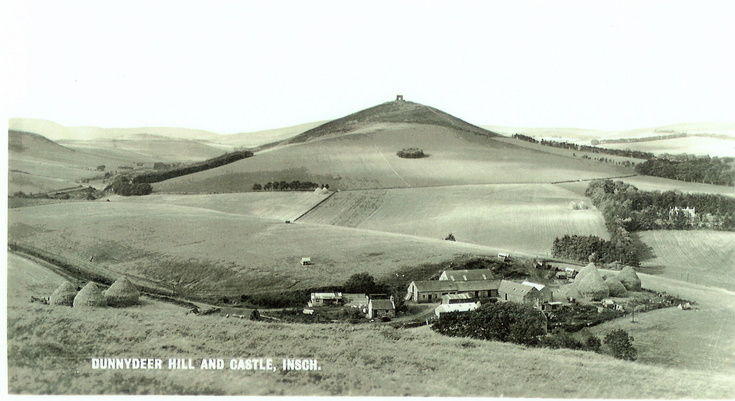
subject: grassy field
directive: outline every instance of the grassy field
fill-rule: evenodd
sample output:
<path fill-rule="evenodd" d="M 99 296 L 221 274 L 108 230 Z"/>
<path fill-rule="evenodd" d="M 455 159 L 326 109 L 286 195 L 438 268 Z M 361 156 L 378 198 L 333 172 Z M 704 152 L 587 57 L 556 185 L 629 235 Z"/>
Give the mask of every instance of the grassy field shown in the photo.
<path fill-rule="evenodd" d="M 730 139 L 703 137 L 685 137 L 678 138 L 639 142 L 633 143 L 606 143 L 599 146 L 612 149 L 631 149 L 641 151 L 650 152 L 656 155 L 664 153 L 673 154 L 679 154 L 684 153 L 698 155 L 708 155 L 712 157 L 735 157 L 735 138 Z"/>
<path fill-rule="evenodd" d="M 433 125 L 380 124 L 349 135 L 274 148 L 257 153 L 255 157 L 203 172 L 154 184 L 154 190 L 159 192 L 198 193 L 249 191 L 254 183 L 298 180 L 329 184 L 332 189 L 369 189 L 448 185 L 506 183 L 538 183 L 614 176 L 630 174 L 630 169 L 532 150 L 484 137 Z M 429 157 L 421 159 L 401 159 L 395 153 L 406 147 L 420 147 Z"/>
<path fill-rule="evenodd" d="M 386 326 L 308 325 L 257 322 L 211 316 L 186 315 L 183 309 L 146 300 L 141 305 L 122 309 L 107 308 L 87 310 L 30 303 L 30 296 L 48 296 L 61 280 L 13 255 L 9 258 L 8 281 L 12 284 L 8 299 L 8 381 L 10 394 L 128 394 L 299 395 L 452 396 L 575 398 L 729 398 L 734 376 L 729 372 L 702 372 L 665 368 L 621 361 L 595 354 L 575 351 L 532 349 L 501 343 L 443 337 L 424 327 L 416 329 L 394 329 Z M 91 358 L 159 358 L 164 361 L 162 370 L 96 370 L 91 368 Z M 228 361 L 240 358 L 273 358 L 277 372 L 230 370 Z M 280 362 L 284 358 L 316 358 L 321 371 L 282 371 Z M 197 370 L 168 370 L 167 358 L 193 358 Z M 225 362 L 224 370 L 200 370 L 198 364 L 202 358 L 222 358 Z"/>
<path fill-rule="evenodd" d="M 697 193 L 720 194 L 728 196 L 735 196 L 735 187 L 724 186 L 680 181 L 657 177 L 647 176 L 634 176 L 625 178 L 613 179 L 616 181 L 620 180 L 635 186 L 640 190 L 647 191 L 669 191 L 671 190 L 689 193 Z M 569 190 L 580 196 L 584 196 L 585 191 L 590 184 L 586 181 L 562 183 L 556 185 Z"/>
<path fill-rule="evenodd" d="M 294 220 L 328 197 L 329 194 L 318 194 L 310 191 L 304 192 L 275 191 L 273 192 L 259 192 L 207 195 L 186 195 L 156 194 L 144 197 L 125 197 L 117 196 L 109 198 L 115 202 L 123 202 L 128 203 L 185 206 L 255 217 L 278 220 L 282 222 L 288 220 Z"/>
<path fill-rule="evenodd" d="M 460 254 L 494 255 L 498 249 L 468 244 L 332 226 L 301 223 L 285 224 L 281 221 L 215 211 L 196 207 L 116 202 L 86 202 L 17 208 L 8 211 L 8 237 L 10 243 L 39 248 L 100 273 L 119 275 L 123 273 L 169 284 L 179 292 L 204 296 L 236 296 L 247 293 L 318 287 L 343 283 L 351 274 L 367 271 L 378 278 L 391 275 L 397 270 L 450 260 Z M 311 257 L 314 264 L 305 268 L 299 264 L 301 257 Z"/>
<path fill-rule="evenodd" d="M 646 245 L 651 248 L 651 258 L 643 261 L 641 268 L 661 276 L 735 291 L 735 232 L 654 230 L 656 231 L 644 231 L 637 234 Z"/>
<path fill-rule="evenodd" d="M 370 230 L 400 233 L 431 238 L 444 238 L 451 232 L 458 241 L 490 246 L 519 252 L 549 256 L 553 240 L 566 234 L 591 235 L 608 238 L 601 214 L 593 207 L 587 210 L 572 210 L 569 206 L 572 201 L 578 203 L 584 199 L 567 190 L 551 184 L 501 184 L 495 185 L 439 187 L 427 188 L 393 189 L 385 191 L 360 191 L 340 192 L 300 220 L 304 222 L 350 226 Z"/>

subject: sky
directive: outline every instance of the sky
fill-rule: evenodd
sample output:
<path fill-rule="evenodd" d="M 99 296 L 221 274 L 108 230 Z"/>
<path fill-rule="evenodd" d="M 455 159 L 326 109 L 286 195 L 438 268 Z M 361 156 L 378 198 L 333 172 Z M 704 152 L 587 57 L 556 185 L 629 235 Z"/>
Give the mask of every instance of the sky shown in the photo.
<path fill-rule="evenodd" d="M 222 133 L 250 132 L 337 118 L 393 99 L 401 93 L 406 99 L 435 107 L 475 124 L 520 127 L 565 127 L 618 130 L 692 122 L 735 122 L 735 30 L 733 1 L 386 1 L 28 1 L 10 0 L 3 5 L 5 48 L 3 106 L 9 117 L 48 119 L 66 126 L 130 127 L 161 126 L 193 128 Z"/>

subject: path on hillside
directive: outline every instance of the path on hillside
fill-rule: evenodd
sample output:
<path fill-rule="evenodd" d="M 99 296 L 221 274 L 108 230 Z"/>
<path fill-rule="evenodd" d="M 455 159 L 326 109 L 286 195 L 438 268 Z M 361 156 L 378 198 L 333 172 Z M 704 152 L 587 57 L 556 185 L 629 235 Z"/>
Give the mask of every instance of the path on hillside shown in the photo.
<path fill-rule="evenodd" d="M 375 142 L 373 137 L 371 135 L 370 139 L 374 146 L 381 156 L 385 161 L 388 166 L 394 173 L 397 176 L 409 187 L 411 187 L 411 185 L 394 169 L 390 163 L 381 150 L 380 150 Z"/>

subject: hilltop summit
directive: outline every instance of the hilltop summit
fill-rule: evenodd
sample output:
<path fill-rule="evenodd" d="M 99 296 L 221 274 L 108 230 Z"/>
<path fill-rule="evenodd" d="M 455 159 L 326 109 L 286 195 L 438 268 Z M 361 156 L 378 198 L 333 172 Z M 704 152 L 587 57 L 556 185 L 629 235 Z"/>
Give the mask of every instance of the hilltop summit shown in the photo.
<path fill-rule="evenodd" d="M 395 101 L 387 102 L 349 115 L 329 122 L 307 131 L 290 139 L 285 143 L 299 143 L 337 134 L 342 134 L 366 128 L 371 125 L 388 123 L 401 124 L 420 124 L 440 126 L 489 137 L 497 137 L 495 133 L 469 123 L 435 108 L 414 102 L 405 101 L 402 95 L 398 95 Z"/>

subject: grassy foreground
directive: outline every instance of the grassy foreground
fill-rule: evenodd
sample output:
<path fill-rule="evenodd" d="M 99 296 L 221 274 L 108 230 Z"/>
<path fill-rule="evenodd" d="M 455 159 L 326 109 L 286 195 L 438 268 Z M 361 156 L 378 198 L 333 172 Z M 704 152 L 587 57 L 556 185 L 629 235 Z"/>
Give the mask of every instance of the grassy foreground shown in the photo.
<path fill-rule="evenodd" d="M 140 306 L 122 309 L 111 308 L 84 310 L 29 302 L 31 295 L 48 296 L 62 279 L 30 262 L 11 254 L 8 271 L 8 374 L 9 392 L 15 394 L 159 394 L 306 395 L 375 395 L 523 397 L 566 398 L 730 398 L 734 379 L 732 375 L 665 368 L 621 361 L 597 354 L 563 350 L 529 349 L 515 345 L 439 336 L 427 327 L 404 329 L 367 325 L 307 325 L 255 322 L 218 316 L 194 316 L 177 307 L 144 299 Z M 162 370 L 92 370 L 91 358 L 159 358 L 165 360 Z M 275 372 L 229 370 L 229 359 L 270 357 L 279 369 Z M 316 358 L 322 371 L 284 371 L 280 370 L 282 358 Z M 193 358 L 196 370 L 167 370 L 167 358 Z M 226 361 L 224 370 L 202 370 L 197 368 L 201 358 L 221 358 Z"/>

